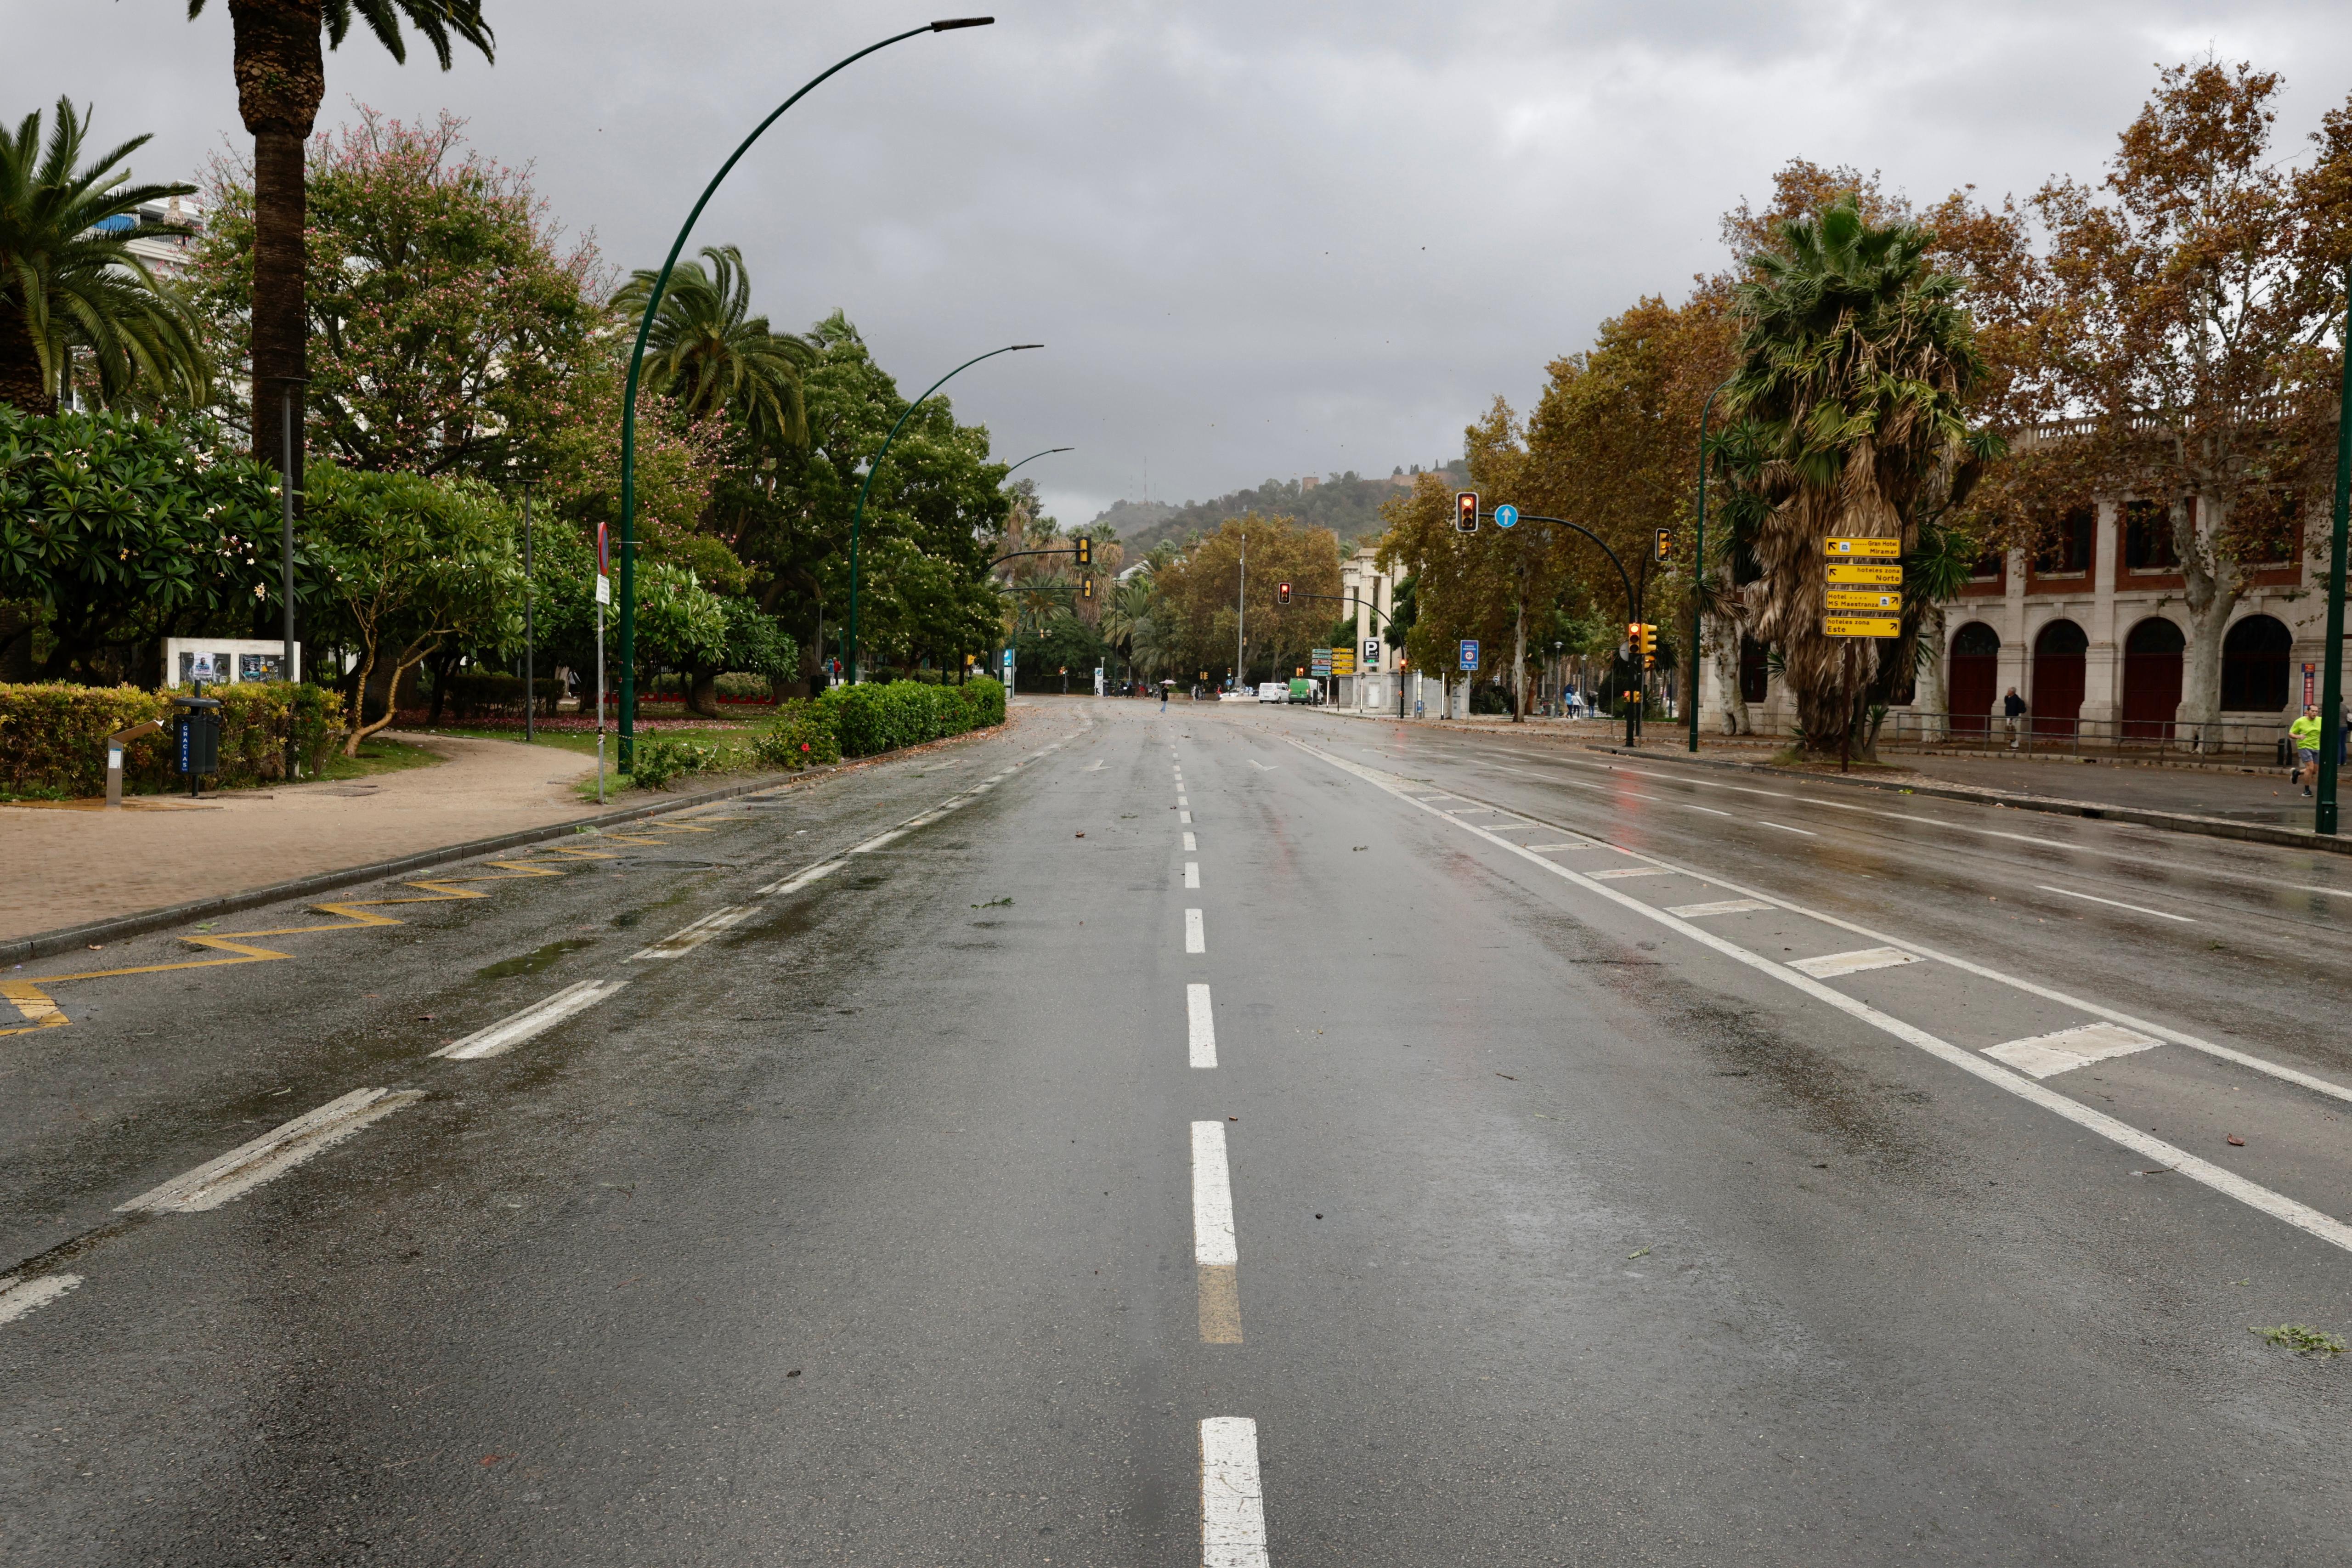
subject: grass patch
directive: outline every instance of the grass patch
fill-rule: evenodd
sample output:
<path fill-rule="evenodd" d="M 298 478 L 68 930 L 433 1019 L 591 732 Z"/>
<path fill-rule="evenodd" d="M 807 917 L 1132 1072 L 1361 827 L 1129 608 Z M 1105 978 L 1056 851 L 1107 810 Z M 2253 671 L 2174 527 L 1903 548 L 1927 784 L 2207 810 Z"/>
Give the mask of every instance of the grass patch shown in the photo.
<path fill-rule="evenodd" d="M 339 749 L 331 754 L 322 768 L 305 775 L 304 782 L 352 780 L 441 764 L 446 759 L 421 746 L 386 740 L 378 735 L 362 742 L 356 756 L 345 757 Z"/>
<path fill-rule="evenodd" d="M 2345 1352 L 2347 1347 L 2343 1338 L 2301 1324 L 2285 1324 L 2269 1327 L 2249 1326 L 2249 1331 L 2256 1334 L 2270 1345 L 2293 1351 L 2299 1355 L 2319 1355 L 2330 1357 Z"/>

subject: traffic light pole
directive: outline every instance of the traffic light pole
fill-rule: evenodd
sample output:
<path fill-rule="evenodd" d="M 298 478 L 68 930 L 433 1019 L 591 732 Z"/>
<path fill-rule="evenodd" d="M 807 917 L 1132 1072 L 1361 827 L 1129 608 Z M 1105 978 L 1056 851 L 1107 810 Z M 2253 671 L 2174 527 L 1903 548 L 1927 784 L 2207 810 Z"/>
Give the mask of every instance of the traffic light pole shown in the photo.
<path fill-rule="evenodd" d="M 1600 536 L 1585 526 L 1567 520 L 1521 513 L 1518 521 L 1524 522 L 1538 522 L 1569 529 L 1591 540 L 1611 562 L 1618 572 L 1624 590 L 1630 625 L 1643 624 L 1642 600 L 1635 588 L 1633 580 L 1613 551 Z M 1636 710 L 1630 705 L 1626 716 L 1627 725 L 1626 744 L 1630 747 L 1639 744 Z"/>

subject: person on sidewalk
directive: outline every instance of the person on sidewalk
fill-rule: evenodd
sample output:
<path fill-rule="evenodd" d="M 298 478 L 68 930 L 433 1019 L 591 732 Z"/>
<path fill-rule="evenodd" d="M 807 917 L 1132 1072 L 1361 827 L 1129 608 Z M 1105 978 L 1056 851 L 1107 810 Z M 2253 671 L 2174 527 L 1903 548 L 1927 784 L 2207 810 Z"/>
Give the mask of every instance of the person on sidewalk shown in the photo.
<path fill-rule="evenodd" d="M 2028 713 L 2028 706 L 2013 685 L 2009 689 L 2003 700 L 2004 728 L 2010 749 L 2018 749 L 2020 742 L 2020 721 Z"/>
<path fill-rule="evenodd" d="M 2315 782 L 2317 774 L 2318 753 L 2322 737 L 2322 724 L 2315 706 L 2305 705 L 2301 715 L 2290 724 L 2289 732 L 2295 751 L 2296 763 L 2290 776 L 2291 782 L 2302 782 L 2305 770 L 2308 768 Z M 2302 794 L 2307 797 L 2314 795 L 2312 783 L 2303 783 Z"/>

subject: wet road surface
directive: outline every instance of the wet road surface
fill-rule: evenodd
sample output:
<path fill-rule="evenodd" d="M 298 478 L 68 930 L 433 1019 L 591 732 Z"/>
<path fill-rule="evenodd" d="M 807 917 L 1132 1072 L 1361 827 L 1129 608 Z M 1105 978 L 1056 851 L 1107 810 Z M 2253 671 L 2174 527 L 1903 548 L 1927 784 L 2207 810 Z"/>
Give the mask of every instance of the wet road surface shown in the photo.
<path fill-rule="evenodd" d="M 11 971 L 11 1000 L 67 1021 L 0 1039 L 0 1218 L 16 1282 L 0 1293 L 0 1528 L 10 1559 L 60 1563 L 2326 1563 L 2344 1560 L 2343 1368 L 2265 1344 L 2248 1325 L 2346 1326 L 2352 1242 L 2341 915 L 2352 876 L 2330 857 L 1748 777 L 1290 710 L 1071 700 L 1024 705 L 1016 730 L 599 839 L 378 888 Z M 73 981 L 83 971 L 246 957 L 194 934 L 290 956 Z"/>

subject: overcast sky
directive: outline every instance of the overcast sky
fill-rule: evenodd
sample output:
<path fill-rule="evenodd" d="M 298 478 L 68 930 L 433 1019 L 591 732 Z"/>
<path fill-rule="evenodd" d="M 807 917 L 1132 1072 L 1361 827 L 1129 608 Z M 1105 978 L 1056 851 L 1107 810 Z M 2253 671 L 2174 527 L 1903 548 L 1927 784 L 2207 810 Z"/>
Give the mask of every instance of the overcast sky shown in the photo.
<path fill-rule="evenodd" d="M 845 308 L 909 395 L 964 358 L 1005 342 L 1049 345 L 979 365 L 950 385 L 960 417 L 985 423 L 1007 460 L 1049 446 L 1078 447 L 1029 468 L 1065 521 L 1083 521 L 1117 498 L 1198 499 L 1271 478 L 1427 463 L 1460 450 L 1462 426 L 1497 392 L 1525 407 L 1552 357 L 1585 346 L 1598 322 L 1647 291 L 1680 296 L 1693 272 L 1719 267 L 1718 217 L 1791 156 L 1864 166 L 1921 200 L 1972 182 L 1986 195 L 2030 191 L 2054 171 L 2093 179 L 2164 63 L 2212 52 L 2287 73 L 2283 142 L 2294 143 L 2352 89 L 2352 6 L 2284 0 L 1982 0 L 1967 6 L 1850 1 L 1769 6 L 1697 0 L 1610 5 L 1491 0 L 1412 5 L 1389 0 L 998 0 L 994 27 L 917 37 L 851 67 L 778 121 L 706 211 L 693 242 L 740 244 L 761 309 L 789 326 Z M 417 41 L 404 68 L 362 34 L 330 57 L 325 128 L 362 102 L 405 119 L 459 113 L 484 153 L 534 168 L 538 191 L 618 267 L 656 263 L 702 183 L 756 121 L 824 66 L 936 10 L 799 0 L 485 0 L 499 40 L 495 67 L 465 53 L 445 76 Z M 64 92 L 95 105 L 103 141 L 154 132 L 135 166 L 148 179 L 196 171 L 214 150 L 250 146 L 236 118 L 226 0 L 189 24 L 183 0 L 1 0 L 0 109 L 13 120 Z"/>

